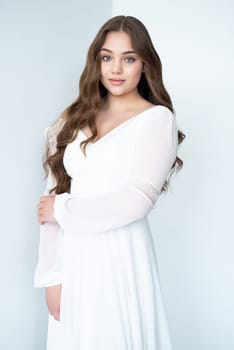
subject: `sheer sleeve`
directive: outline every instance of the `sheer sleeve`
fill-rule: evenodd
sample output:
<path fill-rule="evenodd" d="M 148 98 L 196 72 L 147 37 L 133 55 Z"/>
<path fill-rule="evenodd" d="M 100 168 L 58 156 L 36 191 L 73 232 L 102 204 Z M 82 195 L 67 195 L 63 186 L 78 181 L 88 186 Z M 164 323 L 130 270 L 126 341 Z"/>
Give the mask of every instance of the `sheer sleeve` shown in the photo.
<path fill-rule="evenodd" d="M 34 285 L 36 288 L 47 287 L 61 283 L 61 269 L 62 249 L 62 245 L 63 233 L 61 228 L 58 223 L 45 223 L 42 225 L 40 225 L 40 235 L 39 246 L 38 259 L 34 275 Z M 49 171 L 46 187 L 43 195 L 49 194 L 50 189 L 54 187 L 54 180 L 51 173 Z M 52 137 L 48 139 L 48 133 L 49 127 L 45 131 L 45 135 L 46 139 L 49 144 L 52 152 L 55 146 L 55 141 Z"/>
<path fill-rule="evenodd" d="M 145 217 L 151 210 L 154 206 L 161 192 L 162 187 L 171 169 L 172 165 L 176 158 L 178 141 L 176 121 L 174 116 L 168 108 L 159 105 L 156 112 L 139 119 L 136 128 L 135 149 L 132 170 L 128 180 L 124 187 L 117 191 L 101 195 L 97 195 L 82 197 L 75 197 L 68 193 L 57 195 L 55 199 L 54 210 L 55 217 L 60 226 L 66 231 L 70 233 L 82 234 L 95 233 L 106 231 L 118 228 Z"/>

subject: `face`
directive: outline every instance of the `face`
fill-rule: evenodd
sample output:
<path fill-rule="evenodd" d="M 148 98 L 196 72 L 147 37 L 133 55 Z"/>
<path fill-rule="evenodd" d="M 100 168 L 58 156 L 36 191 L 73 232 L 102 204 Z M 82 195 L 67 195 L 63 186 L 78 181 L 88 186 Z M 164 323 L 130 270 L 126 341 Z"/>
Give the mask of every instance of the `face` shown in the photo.
<path fill-rule="evenodd" d="M 143 69 L 143 64 L 139 56 L 132 47 L 131 40 L 129 36 L 124 32 L 109 32 L 106 36 L 105 42 L 104 42 L 100 51 L 101 61 L 101 81 L 104 86 L 110 94 L 117 96 L 125 96 L 131 94 L 135 94 L 137 91 L 137 86 L 140 80 Z"/>

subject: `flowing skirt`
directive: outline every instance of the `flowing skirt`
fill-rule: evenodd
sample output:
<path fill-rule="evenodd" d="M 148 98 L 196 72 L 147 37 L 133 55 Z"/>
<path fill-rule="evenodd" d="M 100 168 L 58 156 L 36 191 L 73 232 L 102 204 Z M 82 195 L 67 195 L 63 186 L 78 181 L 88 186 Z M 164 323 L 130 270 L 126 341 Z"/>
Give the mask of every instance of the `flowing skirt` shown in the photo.
<path fill-rule="evenodd" d="M 106 232 L 91 235 L 73 234 L 65 233 L 63 245 L 62 293 L 61 300 L 60 321 L 55 321 L 50 314 L 49 319 L 47 345 L 47 350 L 171 350 L 170 339 L 162 296 L 154 242 L 148 220 L 144 218 L 121 228 Z"/>

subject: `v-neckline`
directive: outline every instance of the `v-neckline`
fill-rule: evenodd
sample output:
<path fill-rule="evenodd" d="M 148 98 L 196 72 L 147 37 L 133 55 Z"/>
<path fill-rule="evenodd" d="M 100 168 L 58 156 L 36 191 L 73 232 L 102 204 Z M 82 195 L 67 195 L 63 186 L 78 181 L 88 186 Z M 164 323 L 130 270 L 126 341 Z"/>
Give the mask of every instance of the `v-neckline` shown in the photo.
<path fill-rule="evenodd" d="M 127 124 L 131 121 L 136 119 L 147 112 L 161 105 L 155 105 L 152 107 L 150 107 L 139 113 L 133 116 L 119 124 L 115 127 L 113 128 L 97 140 L 91 144 L 94 144 L 92 145 L 99 143 L 104 139 L 108 137 L 110 135 L 115 131 L 116 131 L 123 126 Z M 81 129 L 79 129 L 79 132 L 87 139 L 90 137 L 86 135 L 86 133 Z"/>

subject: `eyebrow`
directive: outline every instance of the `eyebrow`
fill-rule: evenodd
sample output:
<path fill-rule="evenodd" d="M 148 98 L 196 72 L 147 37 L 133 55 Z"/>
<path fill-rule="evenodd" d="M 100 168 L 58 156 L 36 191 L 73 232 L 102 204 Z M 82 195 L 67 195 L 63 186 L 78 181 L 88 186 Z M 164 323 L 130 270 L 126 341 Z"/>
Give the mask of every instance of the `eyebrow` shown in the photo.
<path fill-rule="evenodd" d="M 136 54 L 136 52 L 132 50 L 128 51 L 126 51 L 122 53 L 124 55 L 128 54 L 132 54 L 132 53 Z M 113 51 L 110 50 L 105 48 L 101 48 L 100 51 L 106 51 L 113 54 Z"/>

